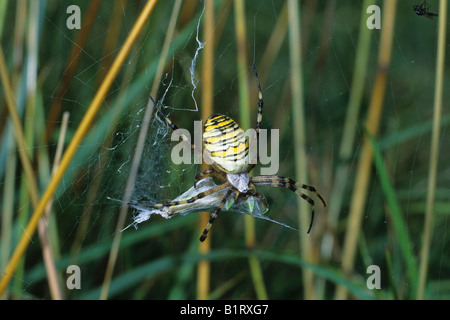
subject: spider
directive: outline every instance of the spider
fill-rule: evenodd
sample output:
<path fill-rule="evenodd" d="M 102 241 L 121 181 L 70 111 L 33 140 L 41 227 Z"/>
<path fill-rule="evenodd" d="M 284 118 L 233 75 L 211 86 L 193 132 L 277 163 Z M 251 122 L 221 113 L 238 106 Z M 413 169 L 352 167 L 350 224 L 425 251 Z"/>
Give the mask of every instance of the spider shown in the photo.
<path fill-rule="evenodd" d="M 422 16 L 422 15 L 427 17 L 431 19 L 436 19 L 438 16 L 438 14 L 434 13 L 428 11 L 430 7 L 430 5 L 425 1 L 421 4 L 415 5 L 414 4 L 413 9 L 417 15 Z"/>
<path fill-rule="evenodd" d="M 314 219 L 314 201 L 308 196 L 298 190 L 300 188 L 316 194 L 325 207 L 327 205 L 321 195 L 317 192 L 315 187 L 299 183 L 290 178 L 279 176 L 260 176 L 250 177 L 249 173 L 256 164 L 249 164 L 249 141 L 244 138 L 244 132 L 235 121 L 225 115 L 213 114 L 206 120 L 203 130 L 203 146 L 205 150 L 204 156 L 209 157 L 211 161 L 211 168 L 199 173 L 194 179 L 194 188 L 200 180 L 208 176 L 221 178 L 223 183 L 210 188 L 187 199 L 156 204 L 143 204 L 129 203 L 135 206 L 142 206 L 155 208 L 170 207 L 193 203 L 201 199 L 220 191 L 226 190 L 225 194 L 220 200 L 212 213 L 208 222 L 199 240 L 203 242 L 207 237 L 209 230 L 226 203 L 231 199 L 233 204 L 244 201 L 250 197 L 260 197 L 256 187 L 265 186 L 286 188 L 294 192 L 309 203 L 312 208 L 311 220 L 307 233 L 310 233 Z M 258 74 L 255 66 L 253 66 L 258 90 L 258 102 L 256 132 L 256 141 L 258 140 L 261 126 L 263 111 L 263 99 Z M 175 132 L 178 128 L 161 110 L 157 103 L 151 98 L 159 114 L 164 118 L 166 122 Z M 182 136 L 183 140 L 189 143 L 187 136 Z M 195 150 L 195 145 L 191 143 L 191 148 Z"/>

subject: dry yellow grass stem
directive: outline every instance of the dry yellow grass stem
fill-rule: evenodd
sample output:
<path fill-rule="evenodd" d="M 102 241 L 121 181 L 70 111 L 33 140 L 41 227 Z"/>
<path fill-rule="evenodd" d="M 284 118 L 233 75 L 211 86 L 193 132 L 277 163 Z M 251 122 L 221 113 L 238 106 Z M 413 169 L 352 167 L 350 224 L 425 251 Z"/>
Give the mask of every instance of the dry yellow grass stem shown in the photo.
<path fill-rule="evenodd" d="M 0 284 L 0 296 L 5 291 L 13 275 L 19 261 L 28 246 L 31 239 L 36 230 L 39 221 L 49 200 L 51 199 L 81 142 L 89 130 L 92 123 L 109 89 L 130 51 L 133 45 L 144 26 L 148 18 L 157 2 L 157 0 L 149 0 L 146 4 L 126 40 L 114 62 L 96 94 L 64 154 L 57 172 L 53 176 L 37 206 L 3 274 Z"/>
<path fill-rule="evenodd" d="M 215 39 L 214 24 L 214 3 L 208 0 L 205 4 L 205 23 L 203 33 L 204 41 L 206 42 L 204 52 L 202 66 L 202 110 L 201 112 L 203 122 L 213 113 L 213 100 L 214 78 L 213 68 L 214 66 Z M 203 300 L 208 298 L 210 290 L 210 263 L 207 259 L 203 261 L 199 262 L 197 270 L 197 299 Z M 206 254 L 210 251 L 211 245 L 211 237 L 209 240 L 200 244 L 199 249 L 199 253 Z M 209 213 L 203 212 L 199 218 L 199 228 L 204 228 L 209 220 Z M 207 170 L 205 162 L 202 166 L 201 170 Z"/>
<path fill-rule="evenodd" d="M 373 161 L 373 154 L 370 142 L 366 136 L 363 142 L 361 153 L 358 165 L 354 190 L 352 197 L 345 237 L 342 258 L 342 270 L 348 276 L 353 270 L 362 218 L 364 213 L 368 187 L 370 178 Z M 369 136 L 377 137 L 383 106 L 391 57 L 397 0 L 385 2 L 382 15 L 383 19 L 383 24 L 381 30 L 381 37 L 378 60 L 378 69 L 372 93 L 366 125 Z M 342 286 L 338 286 L 336 290 L 336 299 L 346 299 L 348 290 Z"/>

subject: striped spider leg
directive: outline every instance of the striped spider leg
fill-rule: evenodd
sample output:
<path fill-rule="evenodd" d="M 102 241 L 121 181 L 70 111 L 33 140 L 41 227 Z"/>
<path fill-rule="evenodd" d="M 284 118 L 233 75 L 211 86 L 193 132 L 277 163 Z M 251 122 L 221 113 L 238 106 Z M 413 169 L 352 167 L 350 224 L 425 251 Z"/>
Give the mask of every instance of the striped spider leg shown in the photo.
<path fill-rule="evenodd" d="M 223 197 L 211 215 L 209 220 L 202 234 L 199 239 L 202 243 L 206 238 L 208 233 L 218 214 L 223 208 L 228 199 L 231 194 L 234 194 L 234 202 L 236 202 L 239 196 L 239 192 L 230 188 L 227 193 Z"/>
<path fill-rule="evenodd" d="M 258 107 L 257 112 L 256 133 L 256 139 L 252 142 L 256 144 L 259 140 L 260 131 L 261 127 L 263 112 L 263 97 L 258 74 L 255 65 L 253 65 L 254 74 L 255 74 L 256 81 L 258 92 Z M 255 163 L 250 164 L 248 168 L 247 167 L 247 172 L 249 172 L 255 167 L 256 163 L 259 159 L 259 150 L 256 146 L 257 153 L 256 158 L 257 161 Z M 252 145 L 249 147 L 251 148 L 254 146 Z"/>
<path fill-rule="evenodd" d="M 215 170 L 216 169 L 211 168 L 197 174 L 194 180 L 194 187 L 196 187 L 197 183 L 204 178 L 210 176 L 214 176 L 214 175 L 218 176 L 223 179 L 221 180 L 226 180 L 226 176 L 223 172 Z"/>
<path fill-rule="evenodd" d="M 175 131 L 179 129 L 170 119 L 171 118 L 166 117 L 162 111 L 161 110 L 158 103 L 157 104 L 151 95 L 150 98 L 158 112 L 161 115 L 172 130 Z M 195 150 L 195 145 L 191 143 L 190 139 L 188 138 L 183 134 L 181 134 L 183 141 L 189 145 L 190 145 L 191 149 Z"/>
<path fill-rule="evenodd" d="M 313 200 L 309 197 L 303 193 L 296 188 L 301 188 L 307 190 L 316 194 L 326 208 L 326 203 L 320 194 L 316 191 L 315 187 L 299 183 L 289 178 L 278 176 L 259 176 L 251 178 L 252 183 L 256 186 L 260 186 L 279 187 L 286 188 L 294 192 L 309 203 L 312 209 L 310 225 L 308 229 L 307 234 L 309 234 L 313 225 L 315 204 Z"/>
<path fill-rule="evenodd" d="M 142 207 L 155 208 L 168 207 L 177 206 L 185 204 L 189 204 L 208 196 L 219 191 L 228 187 L 229 187 L 229 183 L 225 181 L 225 183 L 218 185 L 198 194 L 187 199 L 175 201 L 171 201 L 162 203 L 154 204 L 142 204 L 130 202 L 126 204 L 131 205 Z"/>

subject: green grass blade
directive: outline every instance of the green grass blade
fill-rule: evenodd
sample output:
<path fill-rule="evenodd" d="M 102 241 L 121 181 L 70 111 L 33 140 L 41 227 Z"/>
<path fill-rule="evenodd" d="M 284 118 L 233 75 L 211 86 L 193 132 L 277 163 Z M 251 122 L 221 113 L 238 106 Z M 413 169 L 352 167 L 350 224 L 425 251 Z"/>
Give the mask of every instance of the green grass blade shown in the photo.
<path fill-rule="evenodd" d="M 366 132 L 370 144 L 372 148 L 375 163 L 378 173 L 378 177 L 389 208 L 389 212 L 392 219 L 393 225 L 403 256 L 408 273 L 408 277 L 411 282 L 411 289 L 410 297 L 416 296 L 418 271 L 416 262 L 411 249 L 410 241 L 404 218 L 399 202 L 398 202 L 396 193 L 390 180 L 383 160 L 377 148 L 374 138 Z"/>

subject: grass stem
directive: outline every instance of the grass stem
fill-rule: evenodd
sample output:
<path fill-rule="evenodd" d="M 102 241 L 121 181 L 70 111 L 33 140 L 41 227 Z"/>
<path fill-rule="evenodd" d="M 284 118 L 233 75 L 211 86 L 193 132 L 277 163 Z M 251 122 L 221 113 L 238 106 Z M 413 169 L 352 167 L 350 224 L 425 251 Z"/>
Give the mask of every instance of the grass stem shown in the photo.
<path fill-rule="evenodd" d="M 296 180 L 308 185 L 307 157 L 306 155 L 305 144 L 306 131 L 305 124 L 304 97 L 301 57 L 302 47 L 301 49 L 300 14 L 299 2 L 295 0 L 288 0 L 289 37 L 291 76 L 292 107 L 294 135 L 295 165 L 296 173 Z M 309 225 L 310 213 L 311 212 L 306 202 L 299 198 L 297 199 L 298 207 L 299 230 L 304 230 Z M 304 294 L 305 299 L 314 299 L 313 272 L 306 269 L 302 271 Z M 311 263 L 311 237 L 306 237 L 301 232 L 299 237 L 302 259 Z"/>
<path fill-rule="evenodd" d="M 214 72 L 213 73 L 214 64 L 215 40 L 214 22 L 215 20 L 214 13 L 214 1 L 205 1 L 205 16 L 203 34 L 203 38 L 206 44 L 205 43 L 202 65 L 202 89 L 201 93 L 202 105 L 201 115 L 203 122 L 213 113 Z M 197 299 L 202 300 L 207 299 L 210 293 L 210 273 L 211 265 L 209 260 L 203 260 L 199 262 L 197 269 Z M 210 239 L 200 244 L 198 248 L 200 254 L 206 254 L 210 252 L 211 246 L 211 237 Z M 203 228 L 208 224 L 210 212 L 203 212 L 199 218 L 199 228 Z M 207 169 L 206 163 L 202 163 L 202 171 Z"/>
<path fill-rule="evenodd" d="M 434 102 L 433 125 L 430 153 L 430 160 L 428 180 L 428 186 L 425 218 L 423 239 L 420 262 L 419 281 L 417 295 L 417 299 L 423 299 L 425 294 L 425 290 L 428 268 L 430 250 L 433 226 L 433 217 L 437 175 L 439 150 L 440 128 L 441 115 L 442 111 L 443 91 L 443 87 L 445 64 L 446 28 L 447 0 L 440 0 L 439 17 L 438 44 L 435 85 Z"/>

